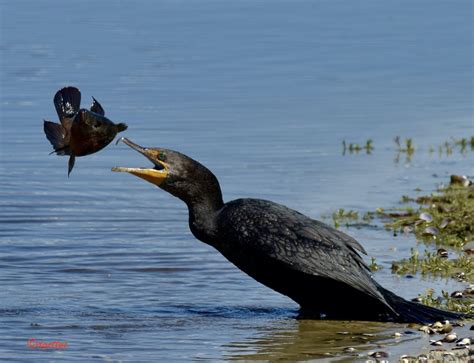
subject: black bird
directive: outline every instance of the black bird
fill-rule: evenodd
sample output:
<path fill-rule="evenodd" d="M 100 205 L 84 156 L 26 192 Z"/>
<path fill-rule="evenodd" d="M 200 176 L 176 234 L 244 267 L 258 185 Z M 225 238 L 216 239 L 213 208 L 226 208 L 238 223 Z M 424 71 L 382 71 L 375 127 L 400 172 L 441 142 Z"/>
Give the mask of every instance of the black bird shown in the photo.
<path fill-rule="evenodd" d="M 211 171 L 193 159 L 176 151 L 158 148 L 144 148 L 125 138 L 120 138 L 124 143 L 145 156 L 154 164 L 151 168 L 137 168 L 113 167 L 113 171 L 131 173 L 156 185 L 185 202 L 189 211 L 189 226 L 195 237 L 215 248 L 237 267 L 261 283 L 280 293 L 289 297 L 301 306 L 301 316 L 315 318 L 409 322 L 427 323 L 439 320 L 462 318 L 462 314 L 444 311 L 406 300 L 380 286 L 372 277 L 369 269 L 360 256 L 365 250 L 355 239 L 321 222 L 312 219 L 292 209 L 270 201 L 255 199 L 238 199 L 224 204 L 218 180 Z"/>
<path fill-rule="evenodd" d="M 127 129 L 127 125 L 123 123 L 115 124 L 105 116 L 105 111 L 98 101 L 93 97 L 93 101 L 90 110 L 84 109 L 80 109 L 81 97 L 80 91 L 74 87 L 66 87 L 56 92 L 53 100 L 60 122 L 60 124 L 44 120 L 44 131 L 48 140 L 52 145 L 56 154 L 61 155 L 69 155 L 68 170 L 68 177 L 74 167 L 75 157 L 88 155 L 96 152 L 102 149 L 110 143 L 118 133 Z"/>

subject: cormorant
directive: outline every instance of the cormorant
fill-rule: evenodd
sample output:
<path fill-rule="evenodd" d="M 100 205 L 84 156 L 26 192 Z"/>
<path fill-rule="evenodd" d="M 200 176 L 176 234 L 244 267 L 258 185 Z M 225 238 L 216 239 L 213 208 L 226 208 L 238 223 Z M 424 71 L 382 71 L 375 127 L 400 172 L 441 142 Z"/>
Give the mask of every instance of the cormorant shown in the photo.
<path fill-rule="evenodd" d="M 251 199 L 239 199 L 224 203 L 218 180 L 210 170 L 189 157 L 173 150 L 142 147 L 125 138 L 120 138 L 124 143 L 145 156 L 154 164 L 152 168 L 137 168 L 113 167 L 113 171 L 130 173 L 158 186 L 186 203 L 189 211 L 189 227 L 196 238 L 214 247 L 236 266 L 259 282 L 290 298 L 301 306 L 301 316 L 316 318 L 429 323 L 438 320 L 462 318 L 462 314 L 444 311 L 406 300 L 385 289 L 374 280 L 368 267 L 360 256 L 365 250 L 356 240 L 342 232 L 287 207 L 267 200 Z"/>

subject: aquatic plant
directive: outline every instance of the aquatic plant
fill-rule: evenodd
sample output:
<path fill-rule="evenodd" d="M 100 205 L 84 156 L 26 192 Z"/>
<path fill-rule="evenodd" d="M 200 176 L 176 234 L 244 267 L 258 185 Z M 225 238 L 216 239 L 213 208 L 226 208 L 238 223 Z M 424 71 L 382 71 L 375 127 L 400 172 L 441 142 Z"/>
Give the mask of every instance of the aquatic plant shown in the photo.
<path fill-rule="evenodd" d="M 370 270 L 375 272 L 376 271 L 381 270 L 379 269 L 383 269 L 381 268 L 383 267 L 378 264 L 377 263 L 375 258 L 373 257 L 371 257 L 371 263 L 369 265 Z"/>
<path fill-rule="evenodd" d="M 407 196 L 402 197 L 402 201 L 406 203 L 414 202 L 419 205 L 418 209 L 414 209 L 411 205 L 388 212 L 384 211 L 378 213 L 388 221 L 384 224 L 386 228 L 395 232 L 413 232 L 419 240 L 426 242 L 431 242 L 441 245 L 460 248 L 470 241 L 474 239 L 474 188 L 460 185 L 450 185 L 450 186 L 438 189 L 438 191 L 429 195 L 425 195 L 415 198 L 411 198 Z M 431 216 L 431 220 L 429 221 L 420 218 L 423 214 Z"/>
<path fill-rule="evenodd" d="M 392 272 L 403 275 L 419 273 L 424 276 L 428 275 L 446 277 L 456 277 L 458 274 L 463 273 L 463 279 L 469 282 L 474 282 L 474 259 L 468 255 L 462 254 L 458 255 L 457 258 L 449 259 L 439 255 L 436 253 L 425 250 L 423 255 L 420 256 L 419 251 L 415 248 L 411 248 L 411 257 L 392 263 Z"/>
<path fill-rule="evenodd" d="M 358 154 L 360 151 L 365 150 L 366 154 L 370 154 L 374 148 L 373 145 L 373 140 L 371 139 L 367 139 L 365 145 L 361 146 L 357 143 L 351 143 L 347 144 L 345 140 L 342 141 L 343 149 L 343 153 L 341 154 L 345 155 L 347 150 L 352 154 L 354 154 L 352 153 Z"/>
<path fill-rule="evenodd" d="M 474 187 L 468 183 L 464 182 L 458 183 L 457 180 L 465 179 L 454 176 L 449 186 L 439 188 L 436 192 L 414 198 L 403 196 L 401 202 L 417 204 L 419 208 L 415 209 L 410 205 L 390 211 L 379 209 L 377 214 L 385 220 L 385 227 L 396 235 L 398 233 L 414 233 L 418 240 L 428 245 L 433 244 L 446 247 L 435 252 L 426 250 L 421 255 L 416 247 L 412 249 L 410 257 L 392 263 L 392 272 L 403 275 L 418 274 L 425 276 L 435 276 L 447 278 L 455 278 L 459 280 L 474 283 L 474 256 L 470 253 L 470 249 L 462 250 L 470 241 L 474 241 Z M 420 296 L 419 301 L 428 305 L 444 308 L 449 310 L 473 313 L 474 295 L 471 291 L 463 297 L 462 291 L 452 295 L 444 291 L 441 296 L 434 297 L 434 292 L 430 292 Z M 448 258 L 450 253 L 455 254 L 455 258 Z"/>
<path fill-rule="evenodd" d="M 332 213 L 332 218 L 334 227 L 336 228 L 340 227 L 341 224 L 345 224 L 347 227 L 351 221 L 352 222 L 358 221 L 359 217 L 358 212 L 353 210 L 346 210 L 342 208 L 341 208 L 336 211 Z"/>

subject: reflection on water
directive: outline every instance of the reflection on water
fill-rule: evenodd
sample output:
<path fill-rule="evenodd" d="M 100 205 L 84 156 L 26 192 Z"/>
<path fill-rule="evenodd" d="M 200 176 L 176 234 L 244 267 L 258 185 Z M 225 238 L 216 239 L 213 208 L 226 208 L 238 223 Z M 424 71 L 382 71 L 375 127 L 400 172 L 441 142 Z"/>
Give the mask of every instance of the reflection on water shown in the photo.
<path fill-rule="evenodd" d="M 242 359 L 274 361 L 281 360 L 288 361 L 345 356 L 358 357 L 367 356 L 367 351 L 377 349 L 380 344 L 386 345 L 394 343 L 393 333 L 402 329 L 400 325 L 365 322 L 323 321 L 299 320 L 288 320 L 264 328 L 259 334 L 257 338 L 229 344 L 229 350 L 233 353 L 227 357 L 238 360 Z M 355 349 L 353 353 L 343 352 L 346 347 L 351 347 Z M 254 353 L 247 353 L 253 349 Z M 411 337 L 411 333 L 405 337 Z"/>
<path fill-rule="evenodd" d="M 470 154 L 454 152 L 447 158 L 436 158 L 437 149 L 449 136 L 466 137 L 474 134 L 472 119 L 472 3 L 468 0 L 451 3 L 434 0 L 340 2 L 328 0 L 313 2 L 272 1 L 127 2 L 103 1 L 57 2 L 49 0 L 0 2 L 0 360 L 37 361 L 172 361 L 240 359 L 306 359 L 341 353 L 346 344 L 364 350 L 386 343 L 394 357 L 397 348 L 412 350 L 408 334 L 400 345 L 390 334 L 399 327 L 385 324 L 296 321 L 297 307 L 292 301 L 267 289 L 234 268 L 212 248 L 196 241 L 189 231 L 185 205 L 165 193 L 130 176 L 110 173 L 113 165 L 143 165 L 144 160 L 121 144 L 77 160 L 74 173 L 68 180 L 64 166 L 66 159 L 53 155 L 42 130 L 43 118 L 56 118 L 51 98 L 57 89 L 71 84 L 103 101 L 111 119 L 129 123 L 126 136 L 143 145 L 177 149 L 205 163 L 220 179 L 225 200 L 253 197 L 275 200 L 317 219 L 340 208 L 362 212 L 396 204 L 400 197 L 419 187 L 427 192 L 452 173 L 463 174 L 474 168 Z M 410 299 L 428 287 L 453 291 L 452 281 L 405 279 L 390 274 L 391 260 L 408 256 L 414 241 L 409 235 L 394 238 L 378 227 L 350 230 L 382 268 L 375 277 L 384 286 Z M 394 164 L 393 138 L 397 135 L 414 140 L 416 150 L 410 162 Z M 28 338 L 68 341 L 67 350 L 40 352 L 25 348 Z M 373 140 L 371 153 L 341 155 L 341 141 L 363 143 Z M 375 337 L 360 335 L 368 331 Z M 349 335 L 336 334 L 345 329 Z"/>

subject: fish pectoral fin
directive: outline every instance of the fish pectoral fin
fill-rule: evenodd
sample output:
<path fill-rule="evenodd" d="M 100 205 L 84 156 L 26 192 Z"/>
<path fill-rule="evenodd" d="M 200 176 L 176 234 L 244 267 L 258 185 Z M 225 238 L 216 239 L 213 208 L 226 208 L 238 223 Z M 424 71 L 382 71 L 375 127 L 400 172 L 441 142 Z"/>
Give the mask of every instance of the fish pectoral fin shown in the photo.
<path fill-rule="evenodd" d="M 66 141 L 66 136 L 67 132 L 62 125 L 50 121 L 44 120 L 44 131 L 48 140 L 49 140 L 52 145 L 54 149 L 53 153 L 55 152 L 59 155 L 64 155 L 69 153 L 69 147 L 67 139 Z"/>
<path fill-rule="evenodd" d="M 99 102 L 93 97 L 92 96 L 93 102 L 90 108 L 91 111 L 100 115 L 105 116 L 105 111 Z"/>
<path fill-rule="evenodd" d="M 68 178 L 74 166 L 75 162 L 75 155 L 73 152 L 70 156 L 68 163 Z"/>
<path fill-rule="evenodd" d="M 81 93 L 77 88 L 73 87 L 65 87 L 57 92 L 54 97 L 53 101 L 59 118 L 63 125 L 63 120 L 73 118 L 80 108 L 81 97 Z"/>

